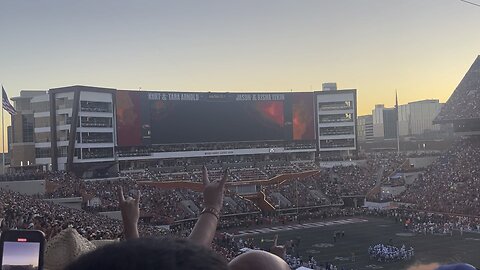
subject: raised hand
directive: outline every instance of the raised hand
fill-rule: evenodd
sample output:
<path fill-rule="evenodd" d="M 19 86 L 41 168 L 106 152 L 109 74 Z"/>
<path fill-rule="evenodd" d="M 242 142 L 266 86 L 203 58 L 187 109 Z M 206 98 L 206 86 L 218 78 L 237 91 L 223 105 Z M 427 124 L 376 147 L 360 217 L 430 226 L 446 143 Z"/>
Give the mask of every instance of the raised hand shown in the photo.
<path fill-rule="evenodd" d="M 117 190 L 118 197 L 119 203 L 119 207 L 121 211 L 124 228 L 125 239 L 139 238 L 137 226 L 140 214 L 139 204 L 141 195 L 139 189 L 133 198 L 129 197 L 125 198 L 121 185 Z"/>
<path fill-rule="evenodd" d="M 285 259 L 286 253 L 286 249 L 284 245 L 278 245 L 278 235 L 275 235 L 273 243 L 273 245 L 270 249 L 270 252 L 275 255 L 283 259 Z"/>
<path fill-rule="evenodd" d="M 198 219 L 189 237 L 191 241 L 206 248 L 210 248 L 214 237 L 218 222 L 219 214 L 223 204 L 224 192 L 225 184 L 228 178 L 228 171 L 226 170 L 221 180 L 210 182 L 205 165 L 203 168 L 203 182 L 204 188 L 203 193 L 205 210 L 208 210 L 207 214 L 201 214 Z"/>
<path fill-rule="evenodd" d="M 228 179 L 228 170 L 225 170 L 224 174 L 221 180 L 217 181 L 210 182 L 208 175 L 207 169 L 204 165 L 203 170 L 203 180 L 204 188 L 203 192 L 204 202 L 204 208 L 213 208 L 220 211 L 223 205 L 223 203 L 225 184 Z"/>

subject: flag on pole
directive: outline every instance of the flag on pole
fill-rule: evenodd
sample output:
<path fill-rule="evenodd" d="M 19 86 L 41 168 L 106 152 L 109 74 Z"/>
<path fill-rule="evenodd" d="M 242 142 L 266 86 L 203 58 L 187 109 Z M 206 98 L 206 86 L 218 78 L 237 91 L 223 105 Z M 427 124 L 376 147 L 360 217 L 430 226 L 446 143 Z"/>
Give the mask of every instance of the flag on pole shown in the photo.
<path fill-rule="evenodd" d="M 9 101 L 8 97 L 2 85 L 2 103 L 3 109 L 7 111 L 10 115 L 14 115 L 16 114 L 16 110 L 15 109 L 11 104 Z"/>

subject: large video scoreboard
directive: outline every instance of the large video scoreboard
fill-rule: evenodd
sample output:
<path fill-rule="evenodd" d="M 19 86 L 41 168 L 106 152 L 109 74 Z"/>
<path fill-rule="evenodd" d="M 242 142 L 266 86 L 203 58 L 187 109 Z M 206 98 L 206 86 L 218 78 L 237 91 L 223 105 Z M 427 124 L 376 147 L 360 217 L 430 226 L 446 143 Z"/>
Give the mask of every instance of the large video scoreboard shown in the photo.
<path fill-rule="evenodd" d="M 117 138 L 119 146 L 140 146 L 170 144 L 220 142 L 276 141 L 315 141 L 314 122 L 314 106 L 313 93 L 216 93 L 131 91 L 119 90 L 116 94 L 117 122 Z"/>

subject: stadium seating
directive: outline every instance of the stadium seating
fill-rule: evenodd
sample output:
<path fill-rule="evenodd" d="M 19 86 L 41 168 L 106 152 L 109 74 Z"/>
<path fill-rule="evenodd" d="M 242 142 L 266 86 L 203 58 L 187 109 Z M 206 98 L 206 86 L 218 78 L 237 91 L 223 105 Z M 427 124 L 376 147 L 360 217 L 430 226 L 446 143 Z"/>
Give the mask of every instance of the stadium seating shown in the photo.
<path fill-rule="evenodd" d="M 464 139 L 457 141 L 448 152 L 440 156 L 436 162 L 430 166 L 420 179 L 411 185 L 408 190 L 398 199 L 403 202 L 414 203 L 418 209 L 461 214 L 476 215 L 480 215 L 480 178 L 479 174 L 480 170 L 480 140 L 476 137 Z"/>

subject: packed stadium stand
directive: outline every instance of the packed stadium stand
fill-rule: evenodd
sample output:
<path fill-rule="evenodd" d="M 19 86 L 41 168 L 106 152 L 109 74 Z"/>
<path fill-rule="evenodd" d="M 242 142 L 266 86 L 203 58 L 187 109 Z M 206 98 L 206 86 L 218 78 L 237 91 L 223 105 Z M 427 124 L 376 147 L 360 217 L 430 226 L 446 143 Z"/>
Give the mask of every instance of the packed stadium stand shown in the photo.
<path fill-rule="evenodd" d="M 117 188 L 121 186 L 126 196 L 132 196 L 140 190 L 140 232 L 141 236 L 188 235 L 206 206 L 202 193 L 204 187 L 203 166 L 207 167 L 211 181 L 220 180 L 225 173 L 228 177 L 218 229 L 223 230 L 243 230 L 253 227 L 300 223 L 315 220 L 358 215 L 393 218 L 397 221 L 414 220 L 410 230 L 415 233 L 436 232 L 446 233 L 455 230 L 480 232 L 480 112 L 480 56 L 472 66 L 436 119 L 440 123 L 453 123 L 458 136 L 447 152 L 433 155 L 437 159 L 419 174 L 418 179 L 406 186 L 406 190 L 394 198 L 400 209 L 368 210 L 360 207 L 366 201 L 380 201 L 379 190 L 397 171 L 410 171 L 409 157 L 428 155 L 424 153 L 402 154 L 394 152 L 382 152 L 351 156 L 347 163 L 344 156 L 336 156 L 330 153 L 317 157 L 315 131 L 306 131 L 304 140 L 287 126 L 286 136 L 273 141 L 255 138 L 256 134 L 248 133 L 242 134 L 254 141 L 248 142 L 169 142 L 177 138 L 170 133 L 153 139 L 150 132 L 138 132 L 129 137 L 123 132 L 119 145 L 104 141 L 101 135 L 80 131 L 80 151 L 68 152 L 66 147 L 58 153 L 66 168 L 76 162 L 89 165 L 95 170 L 47 171 L 39 168 L 3 175 L 0 182 L 17 182 L 27 180 L 45 181 L 45 194 L 29 196 L 0 188 L 0 227 L 2 231 L 12 228 L 43 230 L 48 240 L 70 226 L 89 240 L 115 239 L 123 236 L 121 221 L 101 215 L 120 210 Z M 279 113 L 280 104 L 271 98 L 267 103 L 235 105 L 239 110 L 258 106 L 260 113 L 248 116 L 252 119 L 261 115 L 266 122 L 255 123 L 261 132 L 267 122 L 271 127 L 262 136 L 285 136 L 284 122 L 276 121 L 290 112 Z M 226 232 L 215 236 L 213 249 L 229 260 L 237 256 L 242 248 L 258 248 L 247 239 L 240 241 Z M 80 114 L 113 114 L 110 103 L 81 102 Z M 164 132 L 135 121 L 148 119 L 137 109 L 137 119 L 131 119 L 128 111 L 121 115 L 126 122 L 122 124 L 125 133 L 133 128 L 150 129 L 158 134 Z M 47 201 L 67 198 L 80 198 L 82 209 L 72 209 Z M 80 120 L 79 128 L 109 128 L 109 132 L 115 133 L 109 122 L 101 123 L 88 119 Z M 141 98 L 147 98 L 157 113 L 164 108 L 160 96 L 148 96 L 143 92 Z M 137 102 L 137 94 L 125 91 L 123 101 Z M 302 264 L 298 258 L 293 256 L 285 258 L 292 268 Z M 183 111 L 168 103 L 170 112 L 184 117 Z M 189 133 L 194 122 L 190 119 L 189 124 L 176 127 Z M 93 151 L 83 144 L 105 144 Z M 102 166 L 83 161 L 102 158 Z M 39 160 L 47 161 L 43 150 L 37 152 Z M 172 119 L 164 119 L 157 114 L 158 121 L 174 124 Z M 333 166 L 320 166 L 325 161 L 334 161 Z M 214 136 L 216 132 L 205 132 L 204 137 Z M 39 142 L 39 148 L 46 149 L 45 142 Z M 149 143 L 151 139 L 160 140 L 160 144 Z M 292 136 L 299 136 L 300 140 L 290 140 Z M 133 138 L 135 146 L 129 145 Z"/>
<path fill-rule="evenodd" d="M 266 201 L 276 209 L 292 209 L 300 207 L 316 207 L 342 204 L 342 196 L 364 196 L 377 184 L 379 171 L 381 176 L 385 175 L 403 163 L 404 159 L 394 154 L 377 154 L 369 156 L 366 166 L 342 166 L 330 168 L 321 168 L 313 162 L 309 161 L 303 162 L 295 161 L 289 162 L 283 161 L 283 166 L 278 162 L 274 165 L 265 165 L 261 162 L 258 167 L 248 166 L 244 168 L 239 167 L 237 163 L 231 164 L 236 166 L 228 171 L 230 187 L 225 199 L 223 211 L 225 215 L 248 213 L 260 213 L 262 209 L 252 200 L 252 196 L 257 196 L 262 192 L 266 194 Z M 140 190 L 142 194 L 142 216 L 149 219 L 153 224 L 171 224 L 175 221 L 197 217 L 202 207 L 199 190 L 191 190 L 182 187 L 182 183 L 201 184 L 202 172 L 195 168 L 181 172 L 163 173 L 155 168 L 145 170 L 125 171 L 115 177 L 102 180 L 96 179 L 81 179 L 70 173 L 64 173 L 50 174 L 47 179 L 50 189 L 45 193 L 45 198 L 83 197 L 84 204 L 83 208 L 90 212 L 101 212 L 118 210 L 115 188 L 122 185 L 126 191 Z M 225 170 L 213 169 L 209 171 L 211 179 L 220 179 Z M 144 183 L 170 183 L 167 189 L 153 187 Z M 313 172 L 307 177 L 300 178 L 288 176 L 304 172 Z M 270 183 L 268 179 L 275 179 L 279 176 L 286 176 L 283 181 Z M 246 192 L 238 188 L 243 186 L 254 187 Z M 154 207 L 159 203 L 165 204 L 163 208 Z M 175 169 L 166 167 L 164 171 L 170 171 Z M 182 165 L 175 167 L 186 168 Z M 258 190 L 255 186 L 262 187 Z"/>
<path fill-rule="evenodd" d="M 412 184 L 400 199 L 404 202 L 414 203 L 418 209 L 479 216 L 480 214 L 480 155 L 480 137 L 463 138 L 456 142 L 447 153 L 440 156 L 436 162 L 429 167 L 419 180 Z"/>
<path fill-rule="evenodd" d="M 435 163 L 428 167 L 419 180 L 412 184 L 400 198 L 400 201 L 412 203 L 419 209 L 477 216 L 480 215 L 480 110 L 480 56 L 478 56 L 437 117 L 435 121 L 439 123 L 452 123 L 458 136 L 455 142 L 448 151 L 440 156 Z"/>
<path fill-rule="evenodd" d="M 112 239 L 119 237 L 122 233 L 121 222 L 116 220 L 98 215 L 90 214 L 84 211 L 61 206 L 51 202 L 47 202 L 30 196 L 26 196 L 0 189 L 0 210 L 2 210 L 2 221 L 0 225 L 1 230 L 3 231 L 9 228 L 28 229 L 37 229 L 43 231 L 46 235 L 48 240 L 62 230 L 70 226 L 77 229 L 80 234 L 89 240 Z M 141 226 L 140 230 L 147 235 L 162 235 L 166 233 L 164 230 L 149 226 Z"/>

